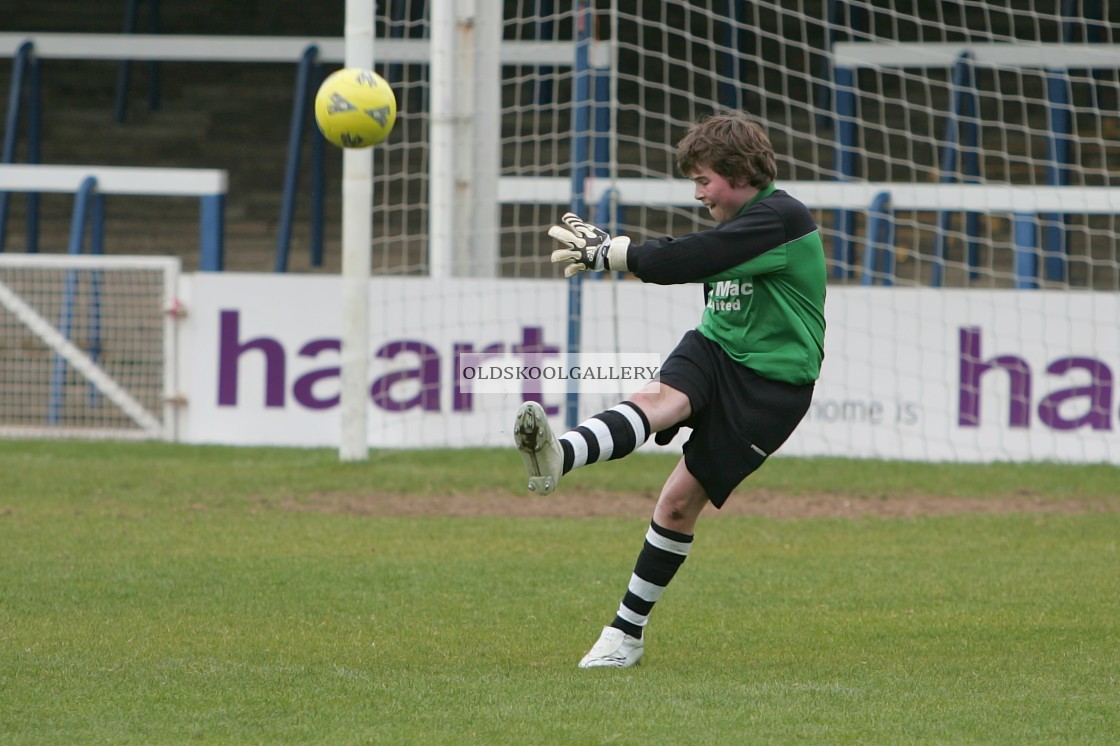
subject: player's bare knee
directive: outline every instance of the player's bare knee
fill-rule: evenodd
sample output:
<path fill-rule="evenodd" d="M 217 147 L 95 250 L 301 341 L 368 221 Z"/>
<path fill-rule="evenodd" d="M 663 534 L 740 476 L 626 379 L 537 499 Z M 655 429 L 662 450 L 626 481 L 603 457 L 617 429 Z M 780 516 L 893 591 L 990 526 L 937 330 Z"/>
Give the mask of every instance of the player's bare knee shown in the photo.
<path fill-rule="evenodd" d="M 662 495 L 659 501 L 663 512 L 670 518 L 675 521 L 679 521 L 687 519 L 691 517 L 693 509 L 691 501 L 680 495 Z"/>
<path fill-rule="evenodd" d="M 646 416 L 653 430 L 657 431 L 682 421 L 691 413 L 688 398 L 676 391 L 676 396 L 669 393 L 669 388 L 663 386 L 660 390 L 644 389 L 630 396 L 629 401 L 637 406 Z"/>

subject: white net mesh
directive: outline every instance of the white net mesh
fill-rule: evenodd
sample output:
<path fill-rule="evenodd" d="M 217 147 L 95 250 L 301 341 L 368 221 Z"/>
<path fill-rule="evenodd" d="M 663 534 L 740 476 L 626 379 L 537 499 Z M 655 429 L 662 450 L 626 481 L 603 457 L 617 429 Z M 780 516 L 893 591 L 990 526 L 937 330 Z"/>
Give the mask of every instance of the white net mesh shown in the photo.
<path fill-rule="evenodd" d="M 1115 357 L 1113 300 L 1120 287 L 1120 200 L 1114 192 L 1120 178 L 1120 57 L 1115 50 L 1120 3 L 1068 2 L 925 3 L 903 0 L 664 3 L 659 0 L 538 2 L 505 2 L 504 45 L 541 41 L 571 46 L 571 64 L 503 64 L 498 276 L 558 279 L 545 229 L 572 205 L 612 233 L 642 239 L 688 232 L 713 225 L 675 166 L 675 145 L 693 122 L 717 110 L 742 109 L 765 125 L 778 155 L 779 183 L 813 209 L 825 241 L 830 274 L 828 350 L 814 410 L 786 452 L 933 459 L 1055 458 L 1114 459 L 1119 450 L 1109 362 Z M 425 274 L 428 270 L 425 67 L 398 70 L 405 130 L 388 150 L 377 212 L 377 273 Z M 606 283 L 585 282 L 582 332 L 551 325 L 545 335 L 553 343 L 578 332 L 584 351 L 668 351 L 680 332 L 700 319 L 700 290 L 643 288 L 632 280 L 608 277 Z M 513 286 L 498 298 L 427 299 L 455 317 L 455 305 L 497 303 L 510 312 L 538 307 L 539 297 Z M 410 31 L 426 35 L 423 4 L 414 5 Z M 583 416 L 611 402 L 587 396 L 579 402 Z M 870 295 L 858 286 L 890 284 L 897 289 Z M 500 405 L 493 416 L 507 419 L 512 406 Z M 1071 289 L 1096 291 L 1089 301 Z"/>
<path fill-rule="evenodd" d="M 176 360 L 169 353 L 169 310 L 178 271 L 178 259 L 164 258 L 24 256 L 0 254 L 0 434 L 21 436 L 158 437 L 168 435 L 167 395 Z"/>
<path fill-rule="evenodd" d="M 741 108 L 764 122 L 777 151 L 782 182 L 860 179 L 888 183 L 966 183 L 1111 187 L 1117 181 L 1120 85 L 1120 61 L 1110 49 L 1120 15 L 1120 6 L 1099 3 L 727 2 L 668 3 L 647 1 L 585 3 L 506 2 L 503 42 L 572 44 L 573 65 L 502 65 L 501 176 L 516 181 L 500 207 L 500 276 L 553 277 L 542 232 L 570 202 L 573 170 L 588 176 L 585 210 L 617 230 L 640 238 L 689 231 L 705 225 L 706 216 L 692 206 L 688 186 L 677 186 L 671 205 L 651 204 L 642 191 L 622 187 L 618 179 L 675 180 L 674 145 L 690 124 L 716 109 Z M 898 250 L 894 281 L 904 284 L 1015 286 L 1015 212 L 993 209 L 979 200 L 970 218 L 941 210 L 938 203 L 893 215 Z M 427 270 L 427 66 L 386 63 L 385 69 L 401 99 L 401 122 L 379 165 L 374 271 L 385 274 L 424 274 Z M 1116 214 L 1104 212 L 1047 212 L 1031 209 L 1036 223 L 1037 280 L 1044 284 L 1114 290 L 1119 287 Z M 838 282 L 860 280 L 870 203 L 852 211 L 815 204 Z M 398 4 L 384 32 L 401 37 L 424 37 L 428 32 L 425 3 Z M 588 39 L 588 69 L 577 68 L 578 44 Z M 547 180 L 562 199 L 532 198 Z M 612 187 L 616 195 L 609 206 L 598 197 Z M 592 20 L 584 37 L 580 13 Z"/>

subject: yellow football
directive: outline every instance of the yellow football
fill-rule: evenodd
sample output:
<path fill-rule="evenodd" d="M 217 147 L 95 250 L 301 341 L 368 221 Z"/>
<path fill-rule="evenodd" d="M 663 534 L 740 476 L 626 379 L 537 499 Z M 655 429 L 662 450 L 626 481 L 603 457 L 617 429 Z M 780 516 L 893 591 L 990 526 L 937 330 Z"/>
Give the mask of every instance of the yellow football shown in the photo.
<path fill-rule="evenodd" d="M 382 77 L 372 70 L 357 68 L 346 68 L 332 73 L 324 80 L 315 97 L 314 107 L 317 124 L 325 139 L 342 148 L 366 148 L 384 141 L 394 128 L 397 112 L 397 102 L 391 87 Z"/>

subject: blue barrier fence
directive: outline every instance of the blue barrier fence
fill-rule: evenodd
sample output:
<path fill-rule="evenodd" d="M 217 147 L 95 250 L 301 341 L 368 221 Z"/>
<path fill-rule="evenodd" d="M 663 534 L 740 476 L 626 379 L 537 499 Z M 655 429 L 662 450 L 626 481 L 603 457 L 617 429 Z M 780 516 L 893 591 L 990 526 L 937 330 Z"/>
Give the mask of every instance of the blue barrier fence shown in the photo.
<path fill-rule="evenodd" d="M 945 124 L 939 167 L 941 183 L 980 183 L 978 103 L 971 53 L 966 51 L 960 53 L 952 68 L 949 115 Z M 970 270 L 970 279 L 976 279 L 980 253 L 980 213 L 972 211 L 964 213 L 966 244 L 966 260 Z M 936 287 L 942 286 L 948 239 L 951 229 L 952 213 L 942 212 L 939 217 L 939 230 L 935 237 L 934 252 L 935 262 L 931 284 Z"/>
<path fill-rule="evenodd" d="M 29 162 L 35 162 L 40 134 L 38 103 L 41 87 L 37 59 L 44 58 L 79 60 L 234 62 L 294 63 L 295 67 L 295 91 L 291 114 L 283 196 L 280 210 L 275 269 L 286 272 L 300 171 L 299 157 L 312 114 L 307 95 L 322 78 L 324 65 L 344 62 L 346 41 L 340 38 L 261 37 L 126 34 L 0 33 L 0 54 L 15 59 L 7 122 L 17 122 L 26 109 Z M 503 42 L 501 52 L 503 64 L 534 66 L 540 68 L 572 64 L 573 51 L 570 43 L 544 42 Z M 324 177 L 322 137 L 312 136 L 310 188 L 311 216 L 311 265 L 322 266 Z M 377 39 L 378 62 L 426 65 L 430 61 L 429 40 L 421 38 Z M 5 163 L 13 163 L 19 129 L 9 124 L 5 131 Z M 118 89 L 117 110 L 127 111 L 127 88 Z M 0 240 L 6 223 L 6 202 L 0 192 Z M 607 140 L 601 136 L 595 145 L 602 159 L 606 157 Z M 604 100 L 610 83 L 602 79 L 595 88 Z M 37 227 L 37 212 L 29 208 L 29 232 Z M 608 111 L 597 114 L 599 122 L 606 122 Z M 29 192 L 29 205 L 36 197 Z"/>
<path fill-rule="evenodd" d="M 119 124 L 125 122 L 127 116 L 128 100 L 131 81 L 132 61 L 126 59 L 119 62 L 115 102 L 115 121 Z M 155 111 L 160 108 L 161 98 L 161 62 L 152 59 L 148 63 L 147 93 L 149 110 Z M 136 34 L 138 25 L 140 0 L 126 0 L 125 17 L 123 34 Z M 159 34 L 161 25 L 160 0 L 148 0 L 147 34 Z"/>
<path fill-rule="evenodd" d="M 176 56 L 176 45 L 169 40 L 165 49 L 155 42 L 149 50 L 144 45 L 152 39 L 137 36 L 123 37 L 129 43 L 114 45 L 111 37 L 91 35 L 41 35 L 16 42 L 0 164 L 15 164 L 22 120 L 26 123 L 26 163 L 35 165 L 40 161 L 42 83 L 36 37 L 48 41 L 46 56 L 86 56 L 93 59 L 114 58 L 141 53 L 149 57 Z M 276 255 L 276 271 L 286 271 L 296 204 L 300 154 L 310 112 L 308 93 L 321 69 L 317 62 L 319 44 L 308 44 L 302 51 L 296 74 L 297 95 L 293 105 Z M 224 266 L 224 210 L 225 190 L 224 177 L 221 194 L 202 195 L 200 266 L 205 271 L 221 271 Z M 313 266 L 321 266 L 322 260 L 324 170 L 321 138 L 313 138 L 311 201 L 312 224 L 311 253 Z M 34 254 L 39 248 L 39 191 L 27 191 L 26 250 Z M 11 187 L 0 192 L 0 252 L 5 248 Z M 88 45 L 85 49 L 56 49 L 52 46 L 67 36 L 85 37 Z M 118 91 L 116 110 L 119 120 L 127 107 L 126 87 Z M 259 52 L 264 60 L 272 60 L 277 53 L 271 46 Z M 195 40 L 179 39 L 178 48 L 193 44 Z M 168 194 L 154 187 L 147 194 Z M 207 52 L 200 48 L 196 54 L 207 60 Z M 121 76 L 118 83 L 127 84 L 127 76 Z M 195 58 L 185 50 L 178 55 Z M 0 35 L 12 40 L 12 34 Z M 154 42 L 166 41 L 156 36 Z M 121 65 L 131 64 L 126 58 Z"/>
<path fill-rule="evenodd" d="M 199 239 L 200 269 L 204 271 L 222 271 L 224 263 L 225 201 L 229 177 L 224 170 L 206 169 L 143 168 L 96 166 L 64 166 L 44 164 L 0 164 L 0 193 L 21 192 L 38 195 L 43 192 L 76 194 L 76 204 L 72 219 L 69 249 L 72 253 L 80 253 L 82 236 L 87 227 L 86 215 L 94 216 L 89 226 L 91 247 L 98 253 L 104 238 L 102 194 L 195 197 L 199 199 Z M 76 209 L 79 204 L 89 204 L 88 211 Z"/>
<path fill-rule="evenodd" d="M 18 46 L 14 55 L 0 164 L 9 164 L 15 162 L 20 130 L 21 115 L 26 112 L 27 141 L 26 152 L 26 163 L 36 163 L 40 162 L 41 146 L 41 68 L 38 59 L 33 56 L 33 43 L 24 41 Z M 29 253 L 38 252 L 39 226 L 39 195 L 35 192 L 27 192 L 26 248 Z M 3 251 L 6 239 L 11 192 L 0 191 L 0 251 Z"/>
<path fill-rule="evenodd" d="M 58 330 L 65 339 L 72 342 L 74 307 L 82 274 L 88 276 L 89 306 L 87 321 L 86 352 L 92 362 L 98 363 L 101 353 L 101 296 L 102 272 L 98 270 L 81 271 L 69 268 L 66 273 Z M 97 189 L 97 178 L 90 176 L 83 179 L 75 199 L 68 253 L 75 256 L 84 253 L 85 237 L 89 237 L 89 254 L 101 256 L 104 252 L 104 199 Z M 59 424 L 66 393 L 67 362 L 63 356 L 55 354 L 48 400 L 48 425 L 55 426 Z M 97 387 L 90 382 L 87 395 L 91 407 L 99 405 L 99 395 Z"/>
<path fill-rule="evenodd" d="M 860 178 L 859 144 L 858 71 L 867 68 L 947 68 L 951 70 L 950 101 L 940 165 L 942 183 L 980 181 L 979 157 L 978 90 L 973 69 L 977 63 L 997 68 L 1031 70 L 1044 78 L 1048 121 L 1047 184 L 1058 187 L 1067 186 L 1075 155 L 1071 146 L 1075 137 L 1068 68 L 1120 68 L 1120 51 L 1111 45 L 971 43 L 885 44 L 864 42 L 838 44 L 834 52 L 835 147 L 834 160 L 837 181 L 852 182 Z M 1058 282 L 1066 277 L 1068 244 L 1065 213 L 1041 212 L 1036 215 L 1040 227 L 1043 261 L 1038 263 L 1039 278 Z M 842 210 L 834 216 L 834 276 L 854 277 L 855 214 Z M 979 227 L 975 211 L 965 211 L 965 225 L 969 266 L 977 267 Z M 942 259 L 949 216 L 943 214 L 936 255 Z M 936 275 L 934 285 L 940 284 L 941 274 Z"/>

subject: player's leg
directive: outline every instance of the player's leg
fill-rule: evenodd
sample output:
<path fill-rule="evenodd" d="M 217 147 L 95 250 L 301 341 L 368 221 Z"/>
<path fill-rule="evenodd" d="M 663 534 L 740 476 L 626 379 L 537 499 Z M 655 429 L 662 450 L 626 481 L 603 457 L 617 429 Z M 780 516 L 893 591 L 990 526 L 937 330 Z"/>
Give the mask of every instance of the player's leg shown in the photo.
<path fill-rule="evenodd" d="M 738 484 L 765 463 L 768 454 L 758 444 L 777 450 L 806 412 L 812 388 L 765 381 L 746 369 L 732 368 L 729 362 L 720 378 L 740 383 L 734 387 L 713 392 L 708 405 L 699 408 L 687 421 L 693 429 L 685 454 L 665 484 L 625 594 L 611 625 L 604 629 L 600 639 L 580 663 L 581 667 L 626 667 L 636 664 L 644 652 L 643 634 L 652 609 L 688 555 L 698 517 L 709 502 L 719 509 Z"/>
<path fill-rule="evenodd" d="M 696 523 L 702 511 L 710 502 L 708 494 L 704 488 L 688 469 L 683 457 L 668 478 L 655 506 L 653 518 L 654 522 L 672 531 L 691 536 L 694 531 Z"/>
<path fill-rule="evenodd" d="M 688 470 L 682 457 L 664 485 L 626 590 L 613 621 L 603 629 L 599 639 L 578 665 L 582 668 L 607 667 L 628 667 L 638 663 L 644 651 L 643 633 L 652 609 L 687 557 L 691 547 L 695 523 L 709 499 L 706 491 Z"/>
<path fill-rule="evenodd" d="M 541 406 L 535 402 L 526 402 L 520 407 L 515 420 L 514 436 L 529 478 L 529 489 L 545 496 L 555 489 L 560 477 L 572 470 L 596 462 L 622 458 L 644 444 L 651 434 L 687 418 L 690 411 L 689 397 L 672 387 L 654 382 L 649 384 L 629 399 L 588 419 L 574 429 L 556 438 Z"/>

